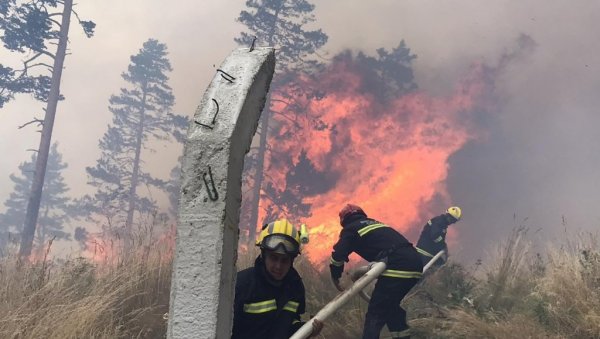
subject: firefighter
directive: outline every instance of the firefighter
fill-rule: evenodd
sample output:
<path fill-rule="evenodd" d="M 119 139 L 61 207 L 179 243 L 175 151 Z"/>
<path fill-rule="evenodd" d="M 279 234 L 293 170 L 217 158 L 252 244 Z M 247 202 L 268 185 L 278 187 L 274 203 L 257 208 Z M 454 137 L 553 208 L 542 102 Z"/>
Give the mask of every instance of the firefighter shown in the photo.
<path fill-rule="evenodd" d="M 338 242 L 334 245 L 330 263 L 331 276 L 337 288 L 343 290 L 338 283 L 344 269 L 344 263 L 348 261 L 349 254 L 355 252 L 369 262 L 386 260 L 387 268 L 379 278 L 373 291 L 366 315 L 363 332 L 363 339 L 374 339 L 379 338 L 382 327 L 386 324 L 393 338 L 409 338 L 409 327 L 406 320 L 406 312 L 400 305 L 401 301 L 409 291 L 420 279 L 423 267 L 418 253 L 407 239 L 391 227 L 368 217 L 362 208 L 348 203 L 339 213 L 340 221 L 342 228 Z"/>
<path fill-rule="evenodd" d="M 293 267 L 293 261 L 300 252 L 300 233 L 287 219 L 280 219 L 265 225 L 257 239 L 256 245 L 261 248 L 261 253 L 256 259 L 253 267 L 238 272 L 235 291 L 234 312 L 232 339 L 281 339 L 288 338 L 303 325 L 299 318 L 305 311 L 305 291 L 303 283 L 299 274 Z M 315 320 L 311 337 L 318 335 L 323 325 Z"/>
<path fill-rule="evenodd" d="M 445 213 L 430 219 L 424 226 L 418 241 L 416 249 L 421 256 L 423 265 L 426 265 L 439 251 L 444 250 L 445 252 L 443 256 L 433 265 L 442 265 L 448 259 L 448 248 L 445 240 L 448 226 L 460 220 L 462 213 L 461 208 L 454 206 L 447 209 Z"/>

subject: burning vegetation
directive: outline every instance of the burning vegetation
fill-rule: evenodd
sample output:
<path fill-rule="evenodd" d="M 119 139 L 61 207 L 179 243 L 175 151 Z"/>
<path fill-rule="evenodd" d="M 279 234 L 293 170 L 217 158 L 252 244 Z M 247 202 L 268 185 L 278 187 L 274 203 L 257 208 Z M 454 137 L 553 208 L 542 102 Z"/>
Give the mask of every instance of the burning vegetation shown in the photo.
<path fill-rule="evenodd" d="M 416 338 L 595 338 L 600 336 L 600 320 L 598 316 L 600 273 L 600 255 L 597 235 L 584 234 L 571 236 L 568 242 L 549 247 L 544 254 L 533 252 L 527 228 L 517 227 L 510 237 L 501 242 L 494 254 L 469 268 L 452 261 L 429 275 L 406 299 L 403 305 L 410 315 L 409 322 Z M 29 265 L 20 264 L 11 256 L 0 261 L 0 281 L 4 287 L 0 293 L 0 338 L 161 338 L 165 336 L 167 323 L 165 315 L 168 309 L 171 272 L 171 263 L 158 253 L 172 253 L 157 242 L 136 249 L 137 256 L 119 259 L 116 265 L 84 259 L 45 260 Z M 307 290 L 307 314 L 314 314 L 337 294 L 329 279 L 329 273 L 316 270 L 307 257 L 300 256 L 295 265 L 303 277 Z M 355 338 L 360 335 L 367 305 L 361 298 L 354 298 L 327 323 L 319 338 Z M 257 251 L 251 250 L 238 261 L 239 268 L 251 266 Z"/>
<path fill-rule="evenodd" d="M 376 72 L 364 70 L 364 55 L 355 57 L 346 52 L 338 57 L 316 77 L 303 77 L 294 83 L 275 92 L 271 100 L 275 127 L 269 136 L 270 151 L 266 158 L 265 176 L 260 204 L 259 220 L 269 220 L 282 214 L 293 220 L 305 222 L 310 226 L 313 242 L 307 248 L 308 256 L 314 264 L 320 264 L 330 253 L 332 245 L 339 232 L 339 222 L 335 213 L 345 202 L 351 201 L 361 205 L 372 214 L 406 232 L 411 225 L 421 227 L 426 215 L 436 213 L 434 201 L 449 203 L 450 199 L 444 183 L 448 173 L 448 158 L 467 142 L 480 137 L 481 132 L 473 122 L 473 116 L 488 108 L 487 100 L 493 87 L 486 75 L 487 68 L 481 64 L 474 64 L 449 96 L 433 97 L 415 88 L 408 76 L 405 86 L 392 85 L 382 80 Z M 290 95 L 298 92 L 294 88 L 310 88 L 312 92 Z M 401 44 L 398 48 L 409 57 L 411 52 Z"/>
<path fill-rule="evenodd" d="M 278 48 L 278 64 L 255 147 L 246 159 L 238 269 L 250 266 L 258 253 L 253 246 L 256 232 L 263 223 L 284 217 L 308 225 L 311 240 L 295 263 L 306 285 L 307 314 L 314 314 L 337 295 L 324 268 L 340 230 L 336 211 L 347 202 L 358 203 L 372 214 L 414 240 L 424 221 L 452 202 L 446 183 L 450 170 L 450 158 L 470 142 L 485 138 L 487 130 L 479 124 L 479 117 L 496 113 L 495 83 L 507 65 L 534 47 L 533 40 L 524 34 L 517 39 L 517 48 L 490 66 L 482 61 L 473 62 L 454 86 L 443 95 L 433 95 L 419 88 L 411 70 L 416 57 L 403 40 L 393 49 L 379 48 L 374 55 L 344 50 L 326 62 L 313 57 L 329 38 L 320 28 L 309 32 L 303 25 L 314 21 L 313 5 L 305 1 L 249 1 L 237 20 L 246 28 L 235 41 L 247 47 L 257 42 Z M 171 111 L 175 101 L 166 75 L 172 71 L 165 43 L 149 38 L 122 76 L 126 84 L 109 100 L 113 121 L 98 144 L 102 153 L 95 166 L 87 168 L 88 181 L 96 193 L 75 199 L 61 197 L 68 190 L 59 172 L 64 168 L 57 146 L 50 143 L 51 131 L 43 133 L 43 142 L 30 162 L 21 166 L 23 177 L 11 176 L 16 191 L 5 204 L 9 209 L 0 215 L 0 244 L 4 249 L 0 263 L 0 338 L 163 338 L 166 332 L 175 232 L 173 219 L 159 213 L 157 200 L 141 193 L 143 185 L 168 194 L 173 206 L 177 206 L 179 166 L 174 167 L 169 181 L 157 177 L 145 168 L 144 150 L 151 148 L 146 140 L 182 142 L 186 118 Z M 597 235 L 569 235 L 571 240 L 534 252 L 525 227 L 518 226 L 492 255 L 467 268 L 452 259 L 430 274 L 404 300 L 416 338 L 600 338 L 600 256 Z M 57 101 L 64 100 L 51 71 L 35 77 L 28 73 L 31 61 L 46 55 L 59 62 L 46 70 L 62 70 L 68 38 L 68 25 L 53 28 L 38 38 L 61 48 L 55 53 L 36 50 L 20 71 L 0 64 L 0 108 L 19 94 L 32 94 L 36 100 L 55 106 L 47 111 L 47 124 L 38 117 L 24 125 L 51 126 Z M 46 5 L 19 8 L 14 0 L 0 6 L 2 22 L 15 21 L 19 26 L 0 25 L 6 47 L 20 53 L 27 21 L 16 18 L 29 11 L 49 23 L 59 23 L 49 17 L 60 14 L 69 21 L 72 0 L 62 2 L 40 1 Z M 361 333 L 367 304 L 356 298 L 326 324 L 320 338 L 357 338 Z M 51 255 L 53 240 L 71 238 L 62 228 L 71 219 L 86 220 L 100 231 L 92 233 L 78 226 L 72 237 L 81 245 L 80 258 L 54 259 Z M 92 37 L 95 23 L 78 19 L 87 36 Z M 457 241 L 457 230 L 450 228 L 450 243 Z M 15 242 L 22 242 L 21 255 L 16 255 Z"/>

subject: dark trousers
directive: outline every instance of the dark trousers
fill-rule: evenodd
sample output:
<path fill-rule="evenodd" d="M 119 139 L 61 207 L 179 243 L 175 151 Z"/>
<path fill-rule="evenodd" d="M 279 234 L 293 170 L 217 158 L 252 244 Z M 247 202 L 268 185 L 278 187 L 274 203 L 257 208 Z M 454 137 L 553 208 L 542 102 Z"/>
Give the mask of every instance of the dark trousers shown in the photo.
<path fill-rule="evenodd" d="M 380 277 L 377 282 L 373 291 L 366 316 L 363 334 L 363 339 L 379 339 L 382 326 L 387 325 L 390 332 L 400 332 L 408 329 L 408 325 L 406 321 L 406 312 L 400 305 L 402 300 L 410 290 L 410 289 L 416 285 L 419 280 L 414 278 L 408 279 L 402 278 Z"/>

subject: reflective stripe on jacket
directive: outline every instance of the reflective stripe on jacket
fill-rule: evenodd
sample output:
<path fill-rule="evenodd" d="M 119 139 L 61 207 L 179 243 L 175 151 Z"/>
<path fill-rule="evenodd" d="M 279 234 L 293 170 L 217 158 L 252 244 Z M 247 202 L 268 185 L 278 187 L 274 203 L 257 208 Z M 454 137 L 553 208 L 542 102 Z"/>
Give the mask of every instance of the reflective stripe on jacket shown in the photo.
<path fill-rule="evenodd" d="M 430 219 L 423 228 L 416 246 L 418 252 L 423 255 L 428 257 L 432 257 L 440 251 L 446 249 L 447 245 L 445 241 L 447 230 L 449 223 L 444 215 L 440 215 Z"/>
<path fill-rule="evenodd" d="M 242 271 L 238 272 L 237 277 L 235 294 L 233 328 L 232 339 L 261 339 L 265 338 L 280 339 L 288 338 L 303 324 L 300 320 L 300 315 L 305 312 L 305 292 L 303 283 L 296 270 L 292 267 L 280 286 L 276 286 L 267 280 L 264 264 L 259 256 L 255 262 L 255 266 Z"/>
<path fill-rule="evenodd" d="M 422 268 L 421 260 L 410 242 L 396 230 L 389 226 L 373 219 L 368 218 L 361 214 L 356 214 L 345 219 L 338 241 L 334 246 L 330 262 L 331 266 L 338 266 L 335 264 L 343 263 L 348 261 L 348 257 L 352 252 L 356 252 L 361 257 L 370 262 L 379 260 L 388 255 L 388 269 L 396 269 L 404 271 L 420 272 Z"/>

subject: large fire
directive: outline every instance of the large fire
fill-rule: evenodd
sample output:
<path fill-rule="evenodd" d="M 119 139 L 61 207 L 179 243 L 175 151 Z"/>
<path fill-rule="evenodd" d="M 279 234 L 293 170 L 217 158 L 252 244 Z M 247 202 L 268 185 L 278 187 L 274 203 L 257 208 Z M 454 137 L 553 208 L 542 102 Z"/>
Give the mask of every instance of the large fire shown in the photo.
<path fill-rule="evenodd" d="M 304 251 L 312 262 L 320 266 L 327 260 L 340 231 L 338 211 L 347 202 L 358 204 L 372 217 L 392 225 L 400 231 L 406 231 L 410 225 L 423 225 L 422 215 L 441 212 L 429 210 L 434 196 L 441 196 L 448 204 L 452 202 L 445 185 L 448 172 L 448 158 L 479 134 L 474 125 L 472 115 L 480 106 L 489 89 L 486 84 L 485 67 L 480 64 L 474 65 L 449 97 L 433 97 L 422 91 L 410 92 L 382 103 L 373 94 L 365 94 L 361 87 L 360 73 L 353 70 L 352 64 L 347 62 L 335 62 L 315 80 L 303 79 L 301 86 L 322 91 L 323 95 L 316 99 L 296 96 L 294 105 L 289 105 L 289 99 L 273 94 L 272 111 L 289 114 L 272 114 L 276 125 L 269 138 L 271 152 L 267 153 L 263 188 L 271 184 L 281 195 L 287 191 L 302 192 L 298 185 L 319 186 L 310 194 L 301 196 L 302 203 L 310 206 L 309 216 L 303 218 L 290 209 L 281 212 L 295 222 L 304 222 L 309 226 L 311 240 Z M 306 158 L 317 174 L 300 182 L 291 183 L 287 175 Z M 274 202 L 262 198 L 259 220 L 263 220 L 266 207 Z"/>

